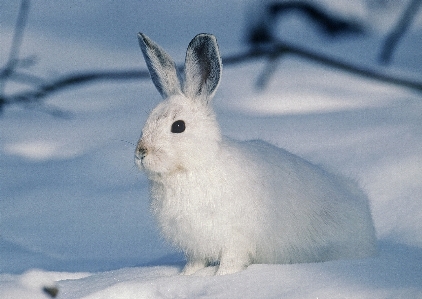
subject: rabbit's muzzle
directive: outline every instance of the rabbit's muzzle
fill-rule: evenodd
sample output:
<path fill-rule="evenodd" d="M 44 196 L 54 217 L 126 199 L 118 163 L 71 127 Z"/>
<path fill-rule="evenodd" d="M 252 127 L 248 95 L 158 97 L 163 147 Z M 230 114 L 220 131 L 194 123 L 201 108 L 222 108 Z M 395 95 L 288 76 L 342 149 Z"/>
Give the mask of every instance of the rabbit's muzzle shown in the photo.
<path fill-rule="evenodd" d="M 148 153 L 148 151 L 147 147 L 143 145 L 144 144 L 140 142 L 137 146 L 135 152 L 135 162 L 140 169 L 142 169 L 143 164 L 144 160 Z"/>
<path fill-rule="evenodd" d="M 144 143 L 140 140 L 137 145 L 136 147 L 135 154 L 135 162 L 140 169 L 144 168 L 142 166 L 143 161 L 147 155 L 148 154 L 148 150 Z"/>
<path fill-rule="evenodd" d="M 135 155 L 138 160 L 143 160 L 146 156 L 148 153 L 148 149 L 145 147 L 137 145 L 139 146 L 136 149 L 136 151 Z"/>
<path fill-rule="evenodd" d="M 135 152 L 135 162 L 139 169 L 148 173 L 146 174 L 158 173 L 162 174 L 171 172 L 179 168 L 180 163 L 174 162 L 175 158 L 173 157 L 171 152 L 165 150 L 166 144 L 161 143 L 157 145 L 152 139 L 152 141 L 148 138 L 141 138 L 137 145 Z"/>

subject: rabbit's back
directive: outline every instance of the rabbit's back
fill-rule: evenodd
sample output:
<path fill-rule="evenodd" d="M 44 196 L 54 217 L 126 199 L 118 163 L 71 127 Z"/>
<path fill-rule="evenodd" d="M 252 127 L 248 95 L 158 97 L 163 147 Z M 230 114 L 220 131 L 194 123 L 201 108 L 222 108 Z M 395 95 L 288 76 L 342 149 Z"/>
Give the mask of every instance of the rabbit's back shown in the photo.
<path fill-rule="evenodd" d="M 292 263 L 297 262 L 313 262 L 344 258 L 357 258 L 369 256 L 375 253 L 375 234 L 368 201 L 366 196 L 353 181 L 330 173 L 319 167 L 285 150 L 259 140 L 241 142 L 231 141 L 227 139 L 225 141 L 238 151 L 245 163 L 242 176 L 247 176 L 244 181 L 251 180 L 247 183 L 256 187 L 249 193 L 257 201 L 256 205 L 262 207 L 257 220 L 264 234 L 256 241 L 257 251 L 256 262 L 266 263 L 271 262 Z"/>

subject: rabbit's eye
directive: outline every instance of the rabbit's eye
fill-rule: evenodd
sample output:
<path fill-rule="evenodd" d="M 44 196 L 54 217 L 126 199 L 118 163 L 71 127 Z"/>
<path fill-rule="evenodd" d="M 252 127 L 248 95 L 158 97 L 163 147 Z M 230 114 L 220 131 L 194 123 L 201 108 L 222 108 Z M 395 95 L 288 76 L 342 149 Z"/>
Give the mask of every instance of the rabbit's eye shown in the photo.
<path fill-rule="evenodd" d="M 185 131 L 185 122 L 182 120 L 178 120 L 176 121 L 172 124 L 171 131 L 173 133 L 181 133 Z"/>

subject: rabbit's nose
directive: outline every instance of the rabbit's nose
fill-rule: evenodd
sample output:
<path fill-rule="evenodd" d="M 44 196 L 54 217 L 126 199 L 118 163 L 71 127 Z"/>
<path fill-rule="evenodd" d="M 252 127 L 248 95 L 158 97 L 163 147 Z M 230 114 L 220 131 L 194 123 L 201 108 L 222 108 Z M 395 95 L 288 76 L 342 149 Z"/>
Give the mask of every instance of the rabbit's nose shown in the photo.
<path fill-rule="evenodd" d="M 141 145 L 138 145 L 136 152 L 136 157 L 141 160 L 145 158 L 145 157 L 148 153 L 148 149 L 145 147 Z"/>

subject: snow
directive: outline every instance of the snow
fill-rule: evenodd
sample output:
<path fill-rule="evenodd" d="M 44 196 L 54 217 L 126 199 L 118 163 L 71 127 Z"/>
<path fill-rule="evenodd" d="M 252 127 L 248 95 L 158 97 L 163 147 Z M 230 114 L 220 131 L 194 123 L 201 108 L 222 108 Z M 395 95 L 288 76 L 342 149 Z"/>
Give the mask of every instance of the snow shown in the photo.
<path fill-rule="evenodd" d="M 159 95 L 150 81 L 103 82 L 54 94 L 46 100 L 47 107 L 59 108 L 68 113 L 66 119 L 51 116 L 40 106 L 8 106 L 0 116 L 0 298 L 46 298 L 43 287 L 58 287 L 58 298 L 422 298 L 422 95 L 412 90 L 360 78 L 290 56 L 281 60 L 275 73 L 263 91 L 255 89 L 254 84 L 267 63 L 262 60 L 224 67 L 222 82 L 216 95 L 214 104 L 223 133 L 239 140 L 261 138 L 357 180 L 369 195 L 379 242 L 379 255 L 369 259 L 307 264 L 281 265 L 252 265 L 243 272 L 221 277 L 207 276 L 213 269 L 206 269 L 194 276 L 178 276 L 185 258 L 161 239 L 148 209 L 147 179 L 133 164 L 134 147 L 149 111 L 158 103 Z M 224 1 L 200 1 L 172 4 L 165 1 L 93 1 L 82 9 L 82 4 L 70 1 L 31 1 L 31 10 L 21 56 L 37 55 L 37 64 L 26 70 L 48 79 L 76 70 L 145 67 L 135 34 L 142 30 L 165 48 L 180 63 L 191 38 L 199 32 L 211 32 L 217 36 L 223 56 L 242 49 L 245 1 L 233 1 L 229 10 Z M 385 29 L 372 31 L 368 36 L 328 41 L 304 25 L 288 30 L 295 22 L 283 22 L 282 36 L 293 41 L 299 29 L 305 38 L 296 42 L 350 61 L 376 67 L 376 58 Z M 422 29 L 419 21 L 401 41 L 392 65 L 383 70 L 420 77 L 422 62 L 419 58 Z M 0 4 L 0 38 L 3 44 L 9 46 L 18 6 L 15 1 Z M 362 16 L 362 1 L 354 7 L 340 10 L 339 3 L 332 9 Z M 7 57 L 7 46 L 0 49 L 1 66 Z M 23 87 L 11 83 L 6 89 L 11 92 Z M 393 8 L 385 18 L 397 19 Z M 354 5 L 342 0 L 344 7 Z"/>

